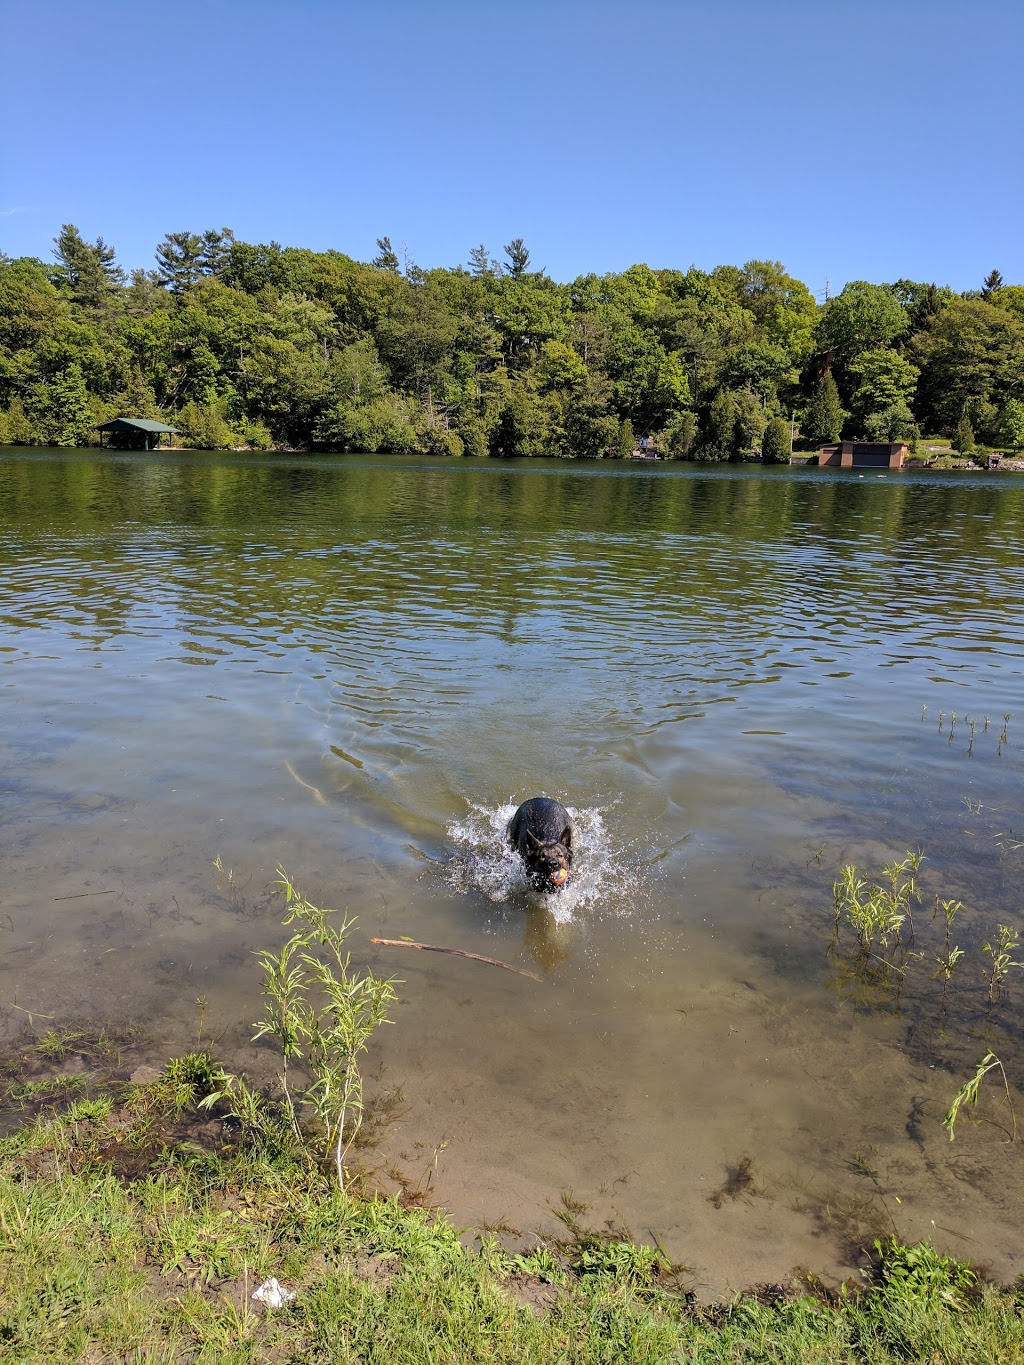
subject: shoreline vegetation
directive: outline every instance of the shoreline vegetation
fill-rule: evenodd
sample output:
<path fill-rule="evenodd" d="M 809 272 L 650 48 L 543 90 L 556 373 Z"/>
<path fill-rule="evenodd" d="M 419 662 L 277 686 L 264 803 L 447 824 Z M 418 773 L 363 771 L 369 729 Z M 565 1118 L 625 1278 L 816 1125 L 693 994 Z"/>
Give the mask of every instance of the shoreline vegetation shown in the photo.
<path fill-rule="evenodd" d="M 1010 1365 L 1024 1360 L 1024 1290 L 987 1283 L 974 1269 L 923 1244 L 908 1247 L 894 1237 L 877 1239 L 857 1281 L 831 1289 L 806 1271 L 783 1283 L 754 1286 L 723 1302 L 701 1303 L 692 1292 L 693 1272 L 671 1264 L 658 1247 L 633 1243 L 623 1231 L 595 1231 L 568 1215 L 564 1233 L 510 1252 L 494 1233 L 461 1234 L 442 1212 L 424 1207 L 424 1190 L 384 1197 L 359 1180 L 342 1192 L 332 1176 L 289 1155 L 283 1130 L 254 1145 L 220 1119 L 196 1112 L 206 1058 L 173 1058 L 155 1080 L 96 1093 L 36 1119 L 0 1142 L 0 1353 L 9 1360 L 165 1361 L 566 1362 L 905 1362 Z M 253 1294 L 273 1277 L 289 1298 L 277 1308 L 262 1305 Z"/>
<path fill-rule="evenodd" d="M 885 285 L 856 280 L 822 302 L 776 260 L 684 270 L 634 265 L 622 272 L 558 283 L 534 266 L 522 238 L 511 240 L 498 260 L 481 244 L 463 266 L 423 269 L 383 236 L 370 263 L 338 252 L 241 242 L 230 229 L 169 233 L 156 248 L 154 268 L 124 274 L 113 247 L 66 223 L 54 240 L 51 260 L 0 255 L 0 445 L 96 445 L 96 425 L 117 416 L 154 419 L 175 427 L 183 448 L 358 452 L 507 457 L 627 458 L 641 448 L 671 459 L 781 463 L 838 438 L 909 442 L 911 458 L 945 464 L 1024 452 L 1024 285 L 1007 284 L 996 269 L 973 291 L 902 279 Z"/>
<path fill-rule="evenodd" d="M 556 1233 L 524 1235 L 503 1225 L 477 1231 L 456 1228 L 431 1202 L 432 1167 L 415 1182 L 392 1170 L 386 1176 L 401 1192 L 388 1194 L 374 1165 L 375 1137 L 387 1117 L 364 1104 L 358 1064 L 400 983 L 352 967 L 345 941 L 355 922 L 310 904 L 279 869 L 290 937 L 280 950 L 260 952 L 265 1010 L 254 1037 L 270 1041 L 277 1059 L 277 1082 L 260 1086 L 225 1071 L 203 1044 L 206 1001 L 200 1000 L 195 1050 L 156 1067 L 131 1065 L 145 1041 L 137 1028 L 31 1026 L 0 1048 L 0 1108 L 7 1114 L 0 1149 L 0 1348 L 8 1359 L 193 1361 L 528 1362 L 891 1362 L 1024 1363 L 1024 1283 L 1006 1287 L 929 1244 L 902 1242 L 888 1208 L 891 1232 L 862 1239 L 849 1253 L 860 1272 L 833 1286 L 804 1269 L 713 1303 L 698 1299 L 699 1268 L 672 1263 L 656 1232 L 642 1245 L 624 1227 L 587 1225 L 587 1206 L 563 1190 Z M 888 868 L 887 884 L 868 886 L 850 866 L 835 883 L 836 919 L 856 928 L 861 948 L 885 944 L 909 922 L 920 853 Z M 754 1183 L 750 1159 L 742 1158 L 716 1198 L 735 1198 Z M 946 902 L 946 935 L 960 905 Z"/>

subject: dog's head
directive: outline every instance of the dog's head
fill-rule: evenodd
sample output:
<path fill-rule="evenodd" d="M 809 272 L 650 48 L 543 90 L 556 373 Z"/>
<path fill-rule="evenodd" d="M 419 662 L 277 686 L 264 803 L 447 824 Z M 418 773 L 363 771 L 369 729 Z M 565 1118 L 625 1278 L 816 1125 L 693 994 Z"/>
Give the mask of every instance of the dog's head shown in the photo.
<path fill-rule="evenodd" d="M 536 889 L 548 892 L 561 891 L 567 883 L 572 861 L 572 838 L 570 829 L 566 828 L 556 842 L 544 842 L 527 829 L 528 852 L 527 861 L 532 883 Z"/>

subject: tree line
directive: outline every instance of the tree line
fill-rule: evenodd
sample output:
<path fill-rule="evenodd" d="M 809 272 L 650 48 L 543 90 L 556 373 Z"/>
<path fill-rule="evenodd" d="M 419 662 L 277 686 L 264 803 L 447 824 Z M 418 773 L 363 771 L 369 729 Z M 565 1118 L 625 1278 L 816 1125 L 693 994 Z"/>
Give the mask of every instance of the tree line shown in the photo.
<path fill-rule="evenodd" d="M 643 266 L 559 283 L 534 267 L 522 238 L 512 239 L 499 260 L 481 243 L 459 267 L 424 269 L 383 236 L 370 263 L 337 252 L 242 242 L 228 228 L 169 233 L 156 248 L 154 267 L 124 274 L 110 245 L 64 224 L 49 260 L 0 255 L 0 444 L 86 445 L 98 423 L 119 415 L 163 419 L 197 448 L 279 447 L 479 456 L 626 457 L 643 437 L 674 458 L 716 461 L 760 456 L 768 462 L 788 459 L 794 422 L 806 444 L 849 438 L 913 441 L 922 431 L 950 436 L 966 452 L 976 443 L 1024 447 L 1024 286 L 1007 285 L 994 269 L 979 289 L 959 293 L 935 283 L 854 281 L 822 304 L 775 260 L 684 271 Z"/>

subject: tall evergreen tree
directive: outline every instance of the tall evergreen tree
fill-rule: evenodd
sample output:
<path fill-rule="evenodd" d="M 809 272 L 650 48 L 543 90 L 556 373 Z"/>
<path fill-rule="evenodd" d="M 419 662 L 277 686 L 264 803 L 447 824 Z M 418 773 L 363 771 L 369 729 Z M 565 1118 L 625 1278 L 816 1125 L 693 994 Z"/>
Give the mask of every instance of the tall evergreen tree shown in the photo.
<path fill-rule="evenodd" d="M 393 248 L 390 237 L 384 236 L 376 239 L 378 254 L 371 263 L 374 267 L 397 274 L 399 270 L 399 262 L 398 257 Z"/>
<path fill-rule="evenodd" d="M 845 415 L 840 402 L 838 389 L 831 375 L 827 373 L 816 388 L 801 422 L 801 436 L 816 444 L 838 441 Z"/>
<path fill-rule="evenodd" d="M 187 292 L 197 284 L 204 273 L 204 257 L 207 247 L 202 236 L 187 231 L 168 233 L 156 249 L 159 281 L 176 294 Z"/>
<path fill-rule="evenodd" d="M 512 279 L 519 279 L 527 272 L 530 262 L 530 254 L 521 237 L 517 237 L 504 247 L 507 259 L 506 272 Z"/>
<path fill-rule="evenodd" d="M 500 272 L 500 267 L 489 255 L 487 248 L 484 244 L 480 245 L 471 249 L 469 253 L 472 273 L 479 278 L 492 276 Z"/>
<path fill-rule="evenodd" d="M 219 230 L 209 229 L 202 234 L 202 247 L 201 262 L 203 274 L 218 277 L 224 274 L 230 264 L 232 248 L 235 240 L 234 233 L 230 228 L 224 227 Z"/>
<path fill-rule="evenodd" d="M 57 279 L 58 286 L 67 288 L 75 302 L 93 310 L 100 310 L 110 306 L 125 280 L 123 271 L 115 264 L 115 248 L 105 243 L 101 236 L 92 244 L 85 241 L 75 225 L 66 223 L 54 241 L 53 254 L 58 262 Z"/>
<path fill-rule="evenodd" d="M 1003 278 L 999 270 L 993 269 L 983 282 L 982 297 L 987 301 L 991 299 L 991 295 L 999 290 L 1003 285 Z"/>

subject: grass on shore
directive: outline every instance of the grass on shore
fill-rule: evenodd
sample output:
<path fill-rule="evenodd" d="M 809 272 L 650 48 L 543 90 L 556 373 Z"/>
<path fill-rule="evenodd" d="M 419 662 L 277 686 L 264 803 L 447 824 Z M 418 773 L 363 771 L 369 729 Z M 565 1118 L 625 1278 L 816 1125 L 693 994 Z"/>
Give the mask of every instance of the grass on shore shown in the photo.
<path fill-rule="evenodd" d="M 286 1120 L 253 1134 L 226 1115 L 200 1112 L 205 1062 L 201 1057 L 173 1061 L 158 1081 L 50 1097 L 50 1105 L 0 1142 L 0 1358 L 13 1361 L 254 1362 L 516 1362 L 637 1362 L 903 1362 L 1024 1365 L 1024 1292 L 979 1283 L 970 1269 L 925 1247 L 879 1244 L 875 1279 L 860 1292 L 810 1293 L 808 1285 L 770 1286 L 723 1305 L 700 1306 L 656 1250 L 585 1232 L 516 1257 L 486 1236 L 469 1250 L 445 1217 L 352 1184 L 346 1189 L 294 1149 Z M 296 1293 L 288 1305 L 272 1311 L 252 1302 L 253 1289 L 271 1275 Z"/>

